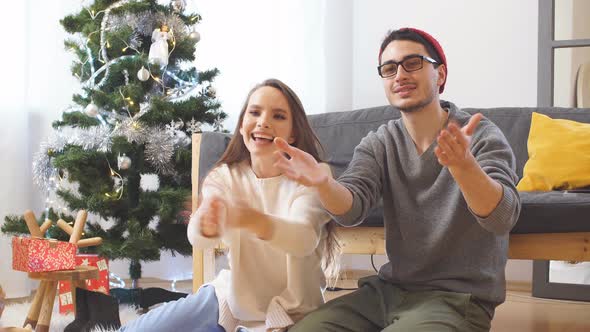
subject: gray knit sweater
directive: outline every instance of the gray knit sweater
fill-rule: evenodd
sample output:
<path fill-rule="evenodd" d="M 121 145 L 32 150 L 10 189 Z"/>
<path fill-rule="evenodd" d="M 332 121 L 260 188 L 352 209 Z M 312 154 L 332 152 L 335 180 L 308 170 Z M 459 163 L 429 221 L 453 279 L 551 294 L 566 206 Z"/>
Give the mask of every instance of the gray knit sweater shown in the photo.
<path fill-rule="evenodd" d="M 491 317 L 496 306 L 505 300 L 505 267 L 507 259 L 508 235 L 517 220 L 520 210 L 520 200 L 516 190 L 515 157 L 503 134 L 496 125 L 484 117 L 478 126 L 472 138 L 470 149 L 479 164 L 488 175 L 503 186 L 503 198 L 488 218 L 480 218 L 469 209 L 459 187 L 447 168 L 440 165 L 434 153 L 435 141 L 421 156 L 417 153 L 414 143 L 401 119 L 393 120 L 367 135 L 355 149 L 351 164 L 338 180 L 353 193 L 353 208 L 344 215 L 332 217 L 343 226 L 358 226 L 366 217 L 370 209 L 383 199 L 386 250 L 389 261 L 379 271 L 380 278 L 393 283 L 407 290 L 442 290 L 472 294 L 482 303 Z M 466 124 L 471 115 L 460 110 L 452 103 L 442 102 L 442 106 L 449 111 L 449 120 L 454 120 L 461 126 Z"/>

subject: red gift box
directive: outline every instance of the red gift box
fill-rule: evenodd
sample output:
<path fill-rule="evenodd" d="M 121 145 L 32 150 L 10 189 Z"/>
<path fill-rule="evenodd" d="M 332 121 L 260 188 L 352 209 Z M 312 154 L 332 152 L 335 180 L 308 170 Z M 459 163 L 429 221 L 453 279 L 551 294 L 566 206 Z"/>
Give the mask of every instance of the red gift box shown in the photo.
<path fill-rule="evenodd" d="M 85 280 L 86 289 L 94 291 L 98 291 L 108 295 L 110 290 L 109 285 L 109 280 L 108 261 L 106 258 L 90 254 L 80 254 L 75 257 L 76 266 L 94 266 L 98 268 L 99 274 L 99 279 L 91 279 Z M 72 287 L 70 281 L 61 281 L 58 283 L 59 287 L 59 310 L 60 314 L 64 314 L 74 311 L 74 306 L 72 292 Z"/>
<path fill-rule="evenodd" d="M 71 270 L 75 269 L 75 261 L 74 257 L 77 249 L 76 245 L 71 243 L 52 239 L 48 239 L 29 237 L 12 237 L 12 244 L 13 257 L 12 266 L 14 270 L 26 272 L 44 272 L 60 270 Z"/>

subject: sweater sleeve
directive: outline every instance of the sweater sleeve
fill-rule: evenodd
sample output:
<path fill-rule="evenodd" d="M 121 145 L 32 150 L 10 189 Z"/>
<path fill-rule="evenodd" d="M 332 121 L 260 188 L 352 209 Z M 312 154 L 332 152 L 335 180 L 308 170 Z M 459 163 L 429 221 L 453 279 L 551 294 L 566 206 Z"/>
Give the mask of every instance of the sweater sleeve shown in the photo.
<path fill-rule="evenodd" d="M 520 213 L 521 205 L 519 196 L 515 185 L 518 180 L 515 170 L 515 157 L 512 150 L 502 132 L 494 125 L 486 119 L 486 126 L 482 128 L 473 141 L 471 149 L 473 154 L 485 173 L 491 178 L 501 184 L 503 191 L 502 198 L 490 215 L 484 218 L 477 216 L 470 208 L 470 211 L 482 227 L 495 234 L 508 234 L 517 221 Z"/>
<path fill-rule="evenodd" d="M 200 194 L 200 199 L 201 201 L 215 196 L 224 199 L 227 203 L 226 193 L 231 192 L 228 183 L 223 179 L 230 175 L 227 166 L 223 165 L 211 171 L 207 176 L 203 182 Z M 192 246 L 199 249 L 207 249 L 215 247 L 219 244 L 221 239 L 218 237 L 209 238 L 202 235 L 198 218 L 199 214 L 204 212 L 199 207 L 191 216 L 187 230 L 187 237 Z M 224 220 L 220 220 L 220 224 L 224 225 Z"/>
<path fill-rule="evenodd" d="M 348 189 L 351 193 L 353 197 L 352 207 L 348 212 L 342 215 L 333 215 L 334 220 L 343 226 L 349 227 L 359 225 L 366 218 L 369 213 L 371 208 L 376 205 L 381 197 L 383 183 L 382 182 L 381 173 L 382 165 L 380 165 L 376 156 L 384 153 L 384 147 L 378 138 L 378 134 L 371 132 L 363 139 L 355 149 L 352 159 L 348 167 L 342 175 L 338 178 L 338 182 Z M 386 130 L 382 126 L 379 130 Z"/>
<path fill-rule="evenodd" d="M 272 238 L 268 241 L 271 245 L 284 251 L 289 254 L 302 257 L 310 255 L 319 245 L 324 227 L 331 219 L 329 214 L 323 209 L 316 189 L 314 188 L 299 186 L 295 192 L 289 204 L 287 217 L 271 216 L 274 224 L 274 230 Z M 323 167 L 328 167 L 325 163 Z"/>

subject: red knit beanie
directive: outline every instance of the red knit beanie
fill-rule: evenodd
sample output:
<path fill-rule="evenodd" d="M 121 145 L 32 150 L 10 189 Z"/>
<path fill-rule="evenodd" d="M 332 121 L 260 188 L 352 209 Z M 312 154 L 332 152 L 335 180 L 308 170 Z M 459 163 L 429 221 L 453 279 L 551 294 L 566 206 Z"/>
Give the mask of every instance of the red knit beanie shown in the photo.
<path fill-rule="evenodd" d="M 433 47 L 437 54 L 440 60 L 444 66 L 445 77 L 445 81 L 439 88 L 439 93 L 443 92 L 445 87 L 448 68 L 445 54 L 442 47 L 436 39 L 432 36 L 426 32 L 415 28 L 405 27 L 407 28 L 402 28 L 398 30 L 409 30 L 418 34 L 422 37 Z M 381 63 L 382 50 L 380 50 L 379 55 L 379 63 Z"/>

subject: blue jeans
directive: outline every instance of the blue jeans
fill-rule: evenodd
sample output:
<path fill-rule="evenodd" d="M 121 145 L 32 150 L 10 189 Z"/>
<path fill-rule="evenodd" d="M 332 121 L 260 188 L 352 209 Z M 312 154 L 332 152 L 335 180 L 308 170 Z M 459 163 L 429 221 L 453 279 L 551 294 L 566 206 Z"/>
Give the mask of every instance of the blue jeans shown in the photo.
<path fill-rule="evenodd" d="M 219 314 L 219 306 L 213 286 L 205 285 L 196 293 L 172 302 L 167 303 L 141 316 L 122 327 L 119 331 L 164 332 L 168 331 L 175 332 L 187 331 L 188 332 L 225 332 L 224 328 L 218 324 Z"/>

